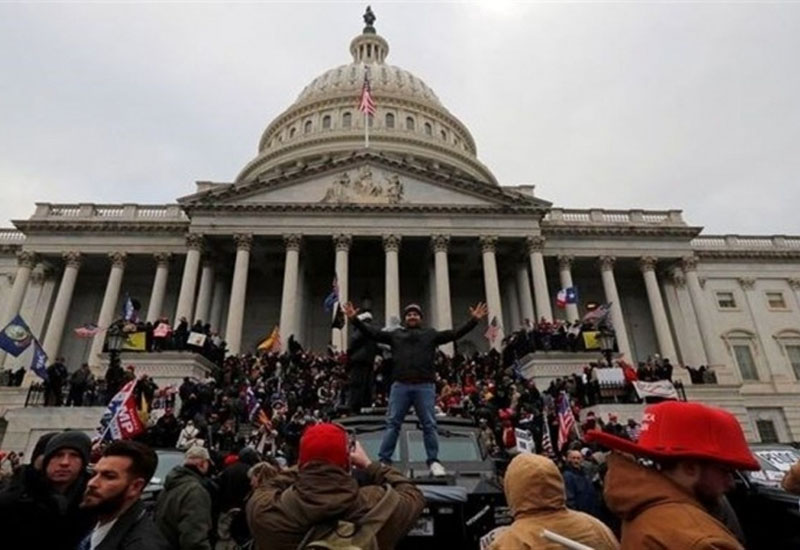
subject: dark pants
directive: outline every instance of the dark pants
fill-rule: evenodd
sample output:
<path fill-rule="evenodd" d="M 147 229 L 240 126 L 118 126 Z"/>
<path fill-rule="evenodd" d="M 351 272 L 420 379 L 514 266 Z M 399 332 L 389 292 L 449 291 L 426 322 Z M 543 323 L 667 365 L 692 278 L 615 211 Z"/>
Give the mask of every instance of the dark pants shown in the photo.
<path fill-rule="evenodd" d="M 372 370 L 371 365 L 357 363 L 351 365 L 349 376 L 349 394 L 348 407 L 351 412 L 358 413 L 361 408 L 372 406 Z"/>

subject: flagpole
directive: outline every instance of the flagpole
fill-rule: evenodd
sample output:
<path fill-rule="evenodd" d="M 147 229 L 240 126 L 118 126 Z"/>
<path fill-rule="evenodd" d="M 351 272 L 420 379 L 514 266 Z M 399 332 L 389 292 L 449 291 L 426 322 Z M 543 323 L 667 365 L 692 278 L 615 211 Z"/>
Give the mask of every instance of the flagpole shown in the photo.
<path fill-rule="evenodd" d="M 365 110 L 364 115 L 365 139 L 365 148 L 369 148 L 369 133 L 368 131 L 369 127 L 368 120 L 369 114 Z"/>

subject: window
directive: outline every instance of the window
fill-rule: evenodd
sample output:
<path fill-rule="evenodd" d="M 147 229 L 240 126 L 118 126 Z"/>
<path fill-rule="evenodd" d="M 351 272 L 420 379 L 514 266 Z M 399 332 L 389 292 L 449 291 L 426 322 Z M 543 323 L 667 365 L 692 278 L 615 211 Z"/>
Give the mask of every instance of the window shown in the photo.
<path fill-rule="evenodd" d="M 394 128 L 395 126 L 395 119 L 394 114 L 390 113 L 387 113 L 385 117 L 385 127 L 388 128 Z"/>
<path fill-rule="evenodd" d="M 325 129 L 330 129 L 331 127 L 331 116 L 329 115 L 325 115 L 322 120 L 322 128 Z"/>
<path fill-rule="evenodd" d="M 746 344 L 734 344 L 732 347 L 736 361 L 740 371 L 743 380 L 748 381 L 756 381 L 759 379 L 754 359 L 750 345 Z"/>
<path fill-rule="evenodd" d="M 442 140 L 447 141 L 447 135 L 446 131 L 442 130 L 440 133 Z"/>
<path fill-rule="evenodd" d="M 797 379 L 800 380 L 800 345 L 786 345 L 785 347 L 786 353 L 794 373 Z"/>
<path fill-rule="evenodd" d="M 413 131 L 415 130 L 415 122 L 413 118 L 411 117 L 407 117 L 406 120 L 406 130 Z"/>
<path fill-rule="evenodd" d="M 772 420 L 764 419 L 760 419 L 755 422 L 761 443 L 778 443 L 780 442 L 774 422 Z"/>
<path fill-rule="evenodd" d="M 430 123 L 426 122 L 424 125 L 424 131 L 427 136 L 432 136 L 432 126 Z"/>
<path fill-rule="evenodd" d="M 720 309 L 735 309 L 737 306 L 734 295 L 735 294 L 731 291 L 716 292 L 717 304 Z"/>
<path fill-rule="evenodd" d="M 787 309 L 786 302 L 783 293 L 779 291 L 773 292 L 766 292 L 766 296 L 769 309 Z"/>
<path fill-rule="evenodd" d="M 292 127 L 289 132 L 289 138 L 293 138 L 294 137 L 296 132 L 296 128 Z"/>
<path fill-rule="evenodd" d="M 304 127 L 304 134 L 308 134 L 311 132 L 312 128 L 312 122 L 309 120 L 305 122 Z"/>
<path fill-rule="evenodd" d="M 352 125 L 352 114 L 349 112 L 345 112 L 342 116 L 342 126 L 345 128 L 350 128 Z"/>

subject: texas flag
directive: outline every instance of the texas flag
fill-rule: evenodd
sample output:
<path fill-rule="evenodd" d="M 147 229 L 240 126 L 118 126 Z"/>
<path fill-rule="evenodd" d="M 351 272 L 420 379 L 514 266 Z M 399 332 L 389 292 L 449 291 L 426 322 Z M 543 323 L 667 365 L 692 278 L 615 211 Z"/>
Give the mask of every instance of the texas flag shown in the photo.
<path fill-rule="evenodd" d="M 573 286 L 574 287 L 569 287 L 559 290 L 556 297 L 556 303 L 557 307 L 562 308 L 566 307 L 567 304 L 577 304 L 578 300 L 578 295 L 577 288 Z"/>

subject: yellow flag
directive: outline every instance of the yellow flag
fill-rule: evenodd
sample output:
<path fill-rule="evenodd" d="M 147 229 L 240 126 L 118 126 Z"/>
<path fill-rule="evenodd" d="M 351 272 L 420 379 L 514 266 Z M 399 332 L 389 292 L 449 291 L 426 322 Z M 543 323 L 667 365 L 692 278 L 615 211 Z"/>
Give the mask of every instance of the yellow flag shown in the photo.
<path fill-rule="evenodd" d="M 268 352 L 278 345 L 280 341 L 279 331 L 279 327 L 276 325 L 273 329 L 270 335 L 263 341 L 257 347 L 258 351 L 263 351 Z"/>
<path fill-rule="evenodd" d="M 122 347 L 123 350 L 136 351 L 146 351 L 146 334 L 143 330 L 139 332 L 126 333 L 126 339 Z"/>
<path fill-rule="evenodd" d="M 597 331 L 583 331 L 583 338 L 586 350 L 593 350 L 600 349 L 599 343 L 597 339 L 599 332 Z"/>

